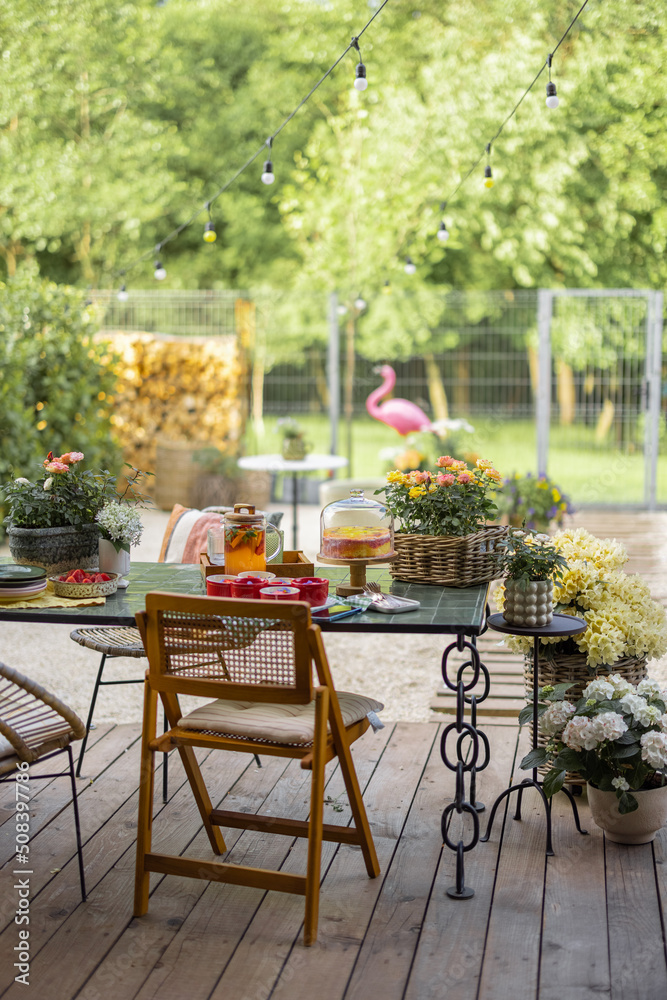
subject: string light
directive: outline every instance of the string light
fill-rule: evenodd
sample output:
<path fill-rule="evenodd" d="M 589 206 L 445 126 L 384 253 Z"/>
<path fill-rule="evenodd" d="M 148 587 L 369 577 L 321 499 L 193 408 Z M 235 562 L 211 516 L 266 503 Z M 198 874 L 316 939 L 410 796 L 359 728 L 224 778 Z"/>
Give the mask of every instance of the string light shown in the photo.
<path fill-rule="evenodd" d="M 489 162 L 487 162 L 484 172 L 484 186 L 489 189 L 493 186 L 494 182 L 492 174 L 492 170 Z M 490 156 L 491 148 L 491 143 L 487 143 L 486 147 L 487 161 Z"/>
<path fill-rule="evenodd" d="M 214 224 L 212 220 L 210 208 L 210 202 L 207 202 L 205 207 L 208 211 L 209 219 L 205 225 L 204 229 L 203 238 L 204 242 L 209 243 L 213 243 L 216 241 L 217 237 Z"/>
<path fill-rule="evenodd" d="M 261 176 L 262 182 L 267 185 L 274 183 L 275 177 L 273 171 L 273 165 L 270 158 L 264 162 L 263 172 Z M 266 140 L 266 144 L 269 150 L 269 155 L 271 155 L 272 141 L 272 137 Z"/>
<path fill-rule="evenodd" d="M 388 295 L 392 294 L 392 290 L 390 282 L 387 278 L 383 283 L 382 292 L 383 294 Z"/>
<path fill-rule="evenodd" d="M 117 294 L 117 300 L 120 302 L 125 302 L 128 300 L 129 294 L 124 283 L 123 283 L 120 288 Z"/>
<path fill-rule="evenodd" d="M 159 281 L 165 280 L 167 274 L 166 270 L 163 266 L 159 258 L 162 248 L 162 243 L 156 245 L 155 251 L 156 253 L 156 259 L 154 263 L 154 278 Z"/>
<path fill-rule="evenodd" d="M 404 270 L 406 274 L 411 275 L 416 272 L 416 266 L 408 254 L 405 261 Z"/>
<path fill-rule="evenodd" d="M 359 59 L 355 74 L 354 87 L 357 91 L 363 91 L 367 89 L 368 83 L 366 77 L 366 68 L 362 61 L 361 56 L 360 49 L 357 37 L 353 37 L 351 41 L 351 46 L 355 48 L 359 55 Z"/>
<path fill-rule="evenodd" d="M 559 100 L 557 94 L 556 84 L 551 81 L 551 70 L 553 54 L 550 53 L 547 60 L 549 73 L 549 81 L 546 86 L 546 104 L 548 108 L 553 109 L 557 108 L 559 105 Z"/>
<path fill-rule="evenodd" d="M 449 233 L 446 227 L 445 222 L 443 218 L 437 233 L 437 237 L 442 243 L 446 242 L 449 238 Z M 446 202 L 442 202 L 439 210 L 443 213 L 446 207 Z"/>
<path fill-rule="evenodd" d="M 366 307 L 367 303 L 360 294 L 359 294 L 354 303 L 355 307 L 358 311 L 363 311 Z"/>

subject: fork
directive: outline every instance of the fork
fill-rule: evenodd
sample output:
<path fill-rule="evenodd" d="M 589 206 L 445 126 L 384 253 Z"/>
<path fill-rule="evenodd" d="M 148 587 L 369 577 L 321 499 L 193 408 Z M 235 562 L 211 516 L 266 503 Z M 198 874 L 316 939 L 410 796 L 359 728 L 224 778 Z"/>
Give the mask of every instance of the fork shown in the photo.
<path fill-rule="evenodd" d="M 367 582 L 364 588 L 364 591 L 371 596 L 373 602 L 381 602 L 389 606 L 395 606 L 397 602 L 397 599 L 391 595 L 387 595 L 382 591 L 380 586 L 375 582 Z"/>

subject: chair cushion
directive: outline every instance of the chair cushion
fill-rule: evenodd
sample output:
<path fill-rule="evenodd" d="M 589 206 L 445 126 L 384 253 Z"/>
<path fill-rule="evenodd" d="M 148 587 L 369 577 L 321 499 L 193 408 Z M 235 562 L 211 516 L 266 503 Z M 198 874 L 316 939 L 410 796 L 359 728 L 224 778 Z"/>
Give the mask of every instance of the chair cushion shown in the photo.
<path fill-rule="evenodd" d="M 179 727 L 286 744 L 304 745 L 312 743 L 314 736 L 315 714 L 315 702 L 300 704 L 259 703 L 255 702 L 218 699 L 194 710 L 180 720 Z M 382 711 L 384 705 L 373 698 L 341 691 L 337 694 L 345 726 L 349 726 L 359 721 L 372 712 Z"/>
<path fill-rule="evenodd" d="M 222 513 L 232 511 L 231 507 L 208 508 L 204 510 L 189 508 L 176 504 L 172 510 L 165 531 L 158 561 L 168 563 L 198 563 L 201 552 L 206 550 L 208 529 L 220 525 Z M 257 511 L 266 515 L 268 522 L 274 517 L 280 522 L 282 511 L 276 514 Z"/>

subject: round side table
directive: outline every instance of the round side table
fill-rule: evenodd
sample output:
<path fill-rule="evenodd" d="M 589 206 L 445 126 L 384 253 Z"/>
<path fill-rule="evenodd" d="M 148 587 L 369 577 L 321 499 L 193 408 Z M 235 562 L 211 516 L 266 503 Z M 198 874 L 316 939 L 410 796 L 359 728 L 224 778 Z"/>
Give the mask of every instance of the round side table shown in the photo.
<path fill-rule="evenodd" d="M 540 639 L 573 636 L 586 630 L 588 624 L 582 619 L 570 615 L 554 614 L 551 623 L 537 627 L 522 627 L 508 623 L 500 612 L 487 617 L 487 624 L 496 631 L 513 635 L 533 637 L 533 717 L 532 750 L 538 749 L 538 707 L 539 695 L 538 668 Z M 548 857 L 553 855 L 551 824 L 551 803 L 545 794 L 538 776 L 538 767 L 533 767 L 532 776 L 504 790 L 495 801 L 492 807 L 486 832 L 480 839 L 483 843 L 488 841 L 496 811 L 501 801 L 517 790 L 518 794 L 517 806 L 514 819 L 521 820 L 521 805 L 523 793 L 527 788 L 535 787 L 540 794 L 545 807 L 547 824 L 546 853 Z M 572 794 L 567 788 L 562 787 L 570 802 L 576 827 L 579 833 L 584 835 L 588 832 L 581 828 L 576 803 Z"/>

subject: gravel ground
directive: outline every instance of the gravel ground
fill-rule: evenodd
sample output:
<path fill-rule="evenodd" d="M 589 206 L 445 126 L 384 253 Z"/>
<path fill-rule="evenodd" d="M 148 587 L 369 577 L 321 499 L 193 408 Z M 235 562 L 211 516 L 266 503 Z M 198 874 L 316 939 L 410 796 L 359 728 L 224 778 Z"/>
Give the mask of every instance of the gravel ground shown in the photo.
<path fill-rule="evenodd" d="M 384 702 L 383 720 L 388 721 L 427 721 L 433 717 L 429 705 L 440 683 L 440 659 L 443 647 L 443 638 L 417 635 L 398 638 L 381 634 L 365 637 L 344 633 L 337 635 L 326 633 L 325 642 L 337 688 L 370 695 Z M 100 656 L 69 639 L 71 627 L 66 625 L 0 622 L 0 660 L 33 678 L 68 704 L 85 720 Z M 120 723 L 141 721 L 142 689 L 140 683 L 101 689 L 96 707 L 95 721 Z M 141 545 L 132 551 L 133 559 L 149 561 L 157 559 L 168 512 L 147 510 L 144 515 L 145 530 Z M 299 509 L 299 545 L 313 559 L 318 549 L 319 508 L 307 505 Z M 146 661 L 129 658 L 117 658 L 107 662 L 104 676 L 108 681 L 141 677 Z M 666 657 L 649 665 L 650 675 L 658 677 L 667 687 L 667 661 Z M 288 513 L 286 532 L 291 545 L 291 517 Z M 7 549 L 0 548 L 0 554 L 9 554 Z"/>

